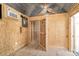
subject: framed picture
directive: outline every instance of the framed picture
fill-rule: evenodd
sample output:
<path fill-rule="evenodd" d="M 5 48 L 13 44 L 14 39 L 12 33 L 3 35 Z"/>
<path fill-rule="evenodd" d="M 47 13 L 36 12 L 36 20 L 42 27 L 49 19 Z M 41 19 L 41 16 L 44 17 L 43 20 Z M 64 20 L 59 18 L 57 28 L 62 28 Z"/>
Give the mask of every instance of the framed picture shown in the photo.
<path fill-rule="evenodd" d="M 22 19 L 22 27 L 28 27 L 28 19 L 22 16 L 21 15 Z"/>

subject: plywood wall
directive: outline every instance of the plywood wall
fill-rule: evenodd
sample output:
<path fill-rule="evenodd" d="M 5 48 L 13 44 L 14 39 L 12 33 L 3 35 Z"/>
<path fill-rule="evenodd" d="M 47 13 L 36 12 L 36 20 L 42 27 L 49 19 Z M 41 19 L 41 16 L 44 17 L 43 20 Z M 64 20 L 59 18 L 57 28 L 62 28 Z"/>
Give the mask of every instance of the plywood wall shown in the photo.
<path fill-rule="evenodd" d="M 70 43 L 69 39 L 70 41 L 69 36 L 69 17 L 67 13 L 63 13 L 59 14 L 55 14 L 51 15 L 43 16 L 43 19 L 41 15 L 41 17 L 37 16 L 39 17 L 35 16 L 37 17 L 32 17 L 31 16 L 30 21 L 34 21 L 39 20 L 40 21 L 44 19 L 45 19 L 46 23 L 45 25 L 46 27 L 45 32 L 46 30 L 46 34 L 45 37 L 46 35 L 45 41 L 46 45 L 46 49 L 51 47 L 58 48 L 67 48 L 68 50 L 69 46 L 69 41 Z M 41 42 L 43 42 L 42 39 Z M 44 39 L 43 38 L 43 40 L 44 40 Z"/>
<path fill-rule="evenodd" d="M 62 48 L 68 48 L 68 43 L 69 45 L 68 38 L 68 16 L 67 18 L 66 14 L 54 14 L 56 15 L 47 16 L 48 24 L 48 47 L 53 47 L 60 48 L 64 47 Z"/>
<path fill-rule="evenodd" d="M 5 31 L 6 28 L 4 27 L 6 27 L 4 22 L 0 20 L 0 53 L 1 53 L 6 49 L 3 49 L 7 46 L 4 46 L 5 42 L 6 41 L 2 41 L 5 40 L 6 36 Z"/>
<path fill-rule="evenodd" d="M 25 45 L 29 43 L 28 42 L 27 38 L 28 40 L 27 35 L 27 28 L 25 28 L 21 27 L 21 22 L 18 21 L 13 19 L 7 18 L 1 21 L 0 22 L 0 51 L 1 53 L 0 54 L 3 55 L 10 55 L 8 54 L 12 53 Z"/>

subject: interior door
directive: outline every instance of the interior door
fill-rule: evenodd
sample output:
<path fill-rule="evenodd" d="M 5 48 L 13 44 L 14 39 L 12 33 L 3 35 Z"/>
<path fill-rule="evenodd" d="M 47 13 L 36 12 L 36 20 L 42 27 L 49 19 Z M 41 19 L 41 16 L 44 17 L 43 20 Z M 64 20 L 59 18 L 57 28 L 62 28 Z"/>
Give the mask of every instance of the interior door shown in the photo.
<path fill-rule="evenodd" d="M 65 18 L 63 14 L 55 14 L 57 15 L 49 16 L 47 17 L 48 23 L 48 47 L 61 48 L 68 48 L 68 23 L 67 18 L 66 16 Z"/>
<path fill-rule="evenodd" d="M 43 50 L 46 50 L 46 24 L 45 19 L 44 19 L 40 21 L 40 45 Z"/>
<path fill-rule="evenodd" d="M 56 42 L 57 46 L 62 46 L 60 47 L 68 48 L 68 30 L 67 32 L 68 29 L 67 24 L 67 20 L 65 19 L 58 19 L 58 21 L 57 19 L 55 23 L 56 29 Z"/>

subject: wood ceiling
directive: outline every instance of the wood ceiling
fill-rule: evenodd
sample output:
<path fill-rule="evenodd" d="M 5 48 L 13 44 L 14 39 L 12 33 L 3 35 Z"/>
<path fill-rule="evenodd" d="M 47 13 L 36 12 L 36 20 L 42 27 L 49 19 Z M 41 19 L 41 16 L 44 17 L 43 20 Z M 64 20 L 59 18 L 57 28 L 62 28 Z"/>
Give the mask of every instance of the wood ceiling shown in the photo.
<path fill-rule="evenodd" d="M 5 3 L 8 5 L 14 8 L 19 11 L 28 16 L 35 16 L 40 14 L 44 14 L 42 12 L 44 8 L 45 4 L 45 3 Z M 50 8 L 49 11 L 59 13 L 67 12 L 68 9 L 71 8 L 72 5 L 74 5 L 74 3 L 46 3 L 46 4 L 48 7 L 46 8 Z"/>

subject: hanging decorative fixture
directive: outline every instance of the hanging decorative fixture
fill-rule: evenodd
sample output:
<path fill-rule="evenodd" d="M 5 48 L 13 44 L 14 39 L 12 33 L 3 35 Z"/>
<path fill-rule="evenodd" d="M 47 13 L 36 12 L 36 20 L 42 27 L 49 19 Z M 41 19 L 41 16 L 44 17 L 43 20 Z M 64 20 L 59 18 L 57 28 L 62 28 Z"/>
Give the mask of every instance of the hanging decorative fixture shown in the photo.
<path fill-rule="evenodd" d="M 46 2 L 44 5 L 41 5 L 42 10 L 43 9 L 39 14 L 39 15 L 44 14 L 55 14 L 57 12 L 55 11 L 51 8 L 49 8 L 50 4 L 49 6 Z"/>

